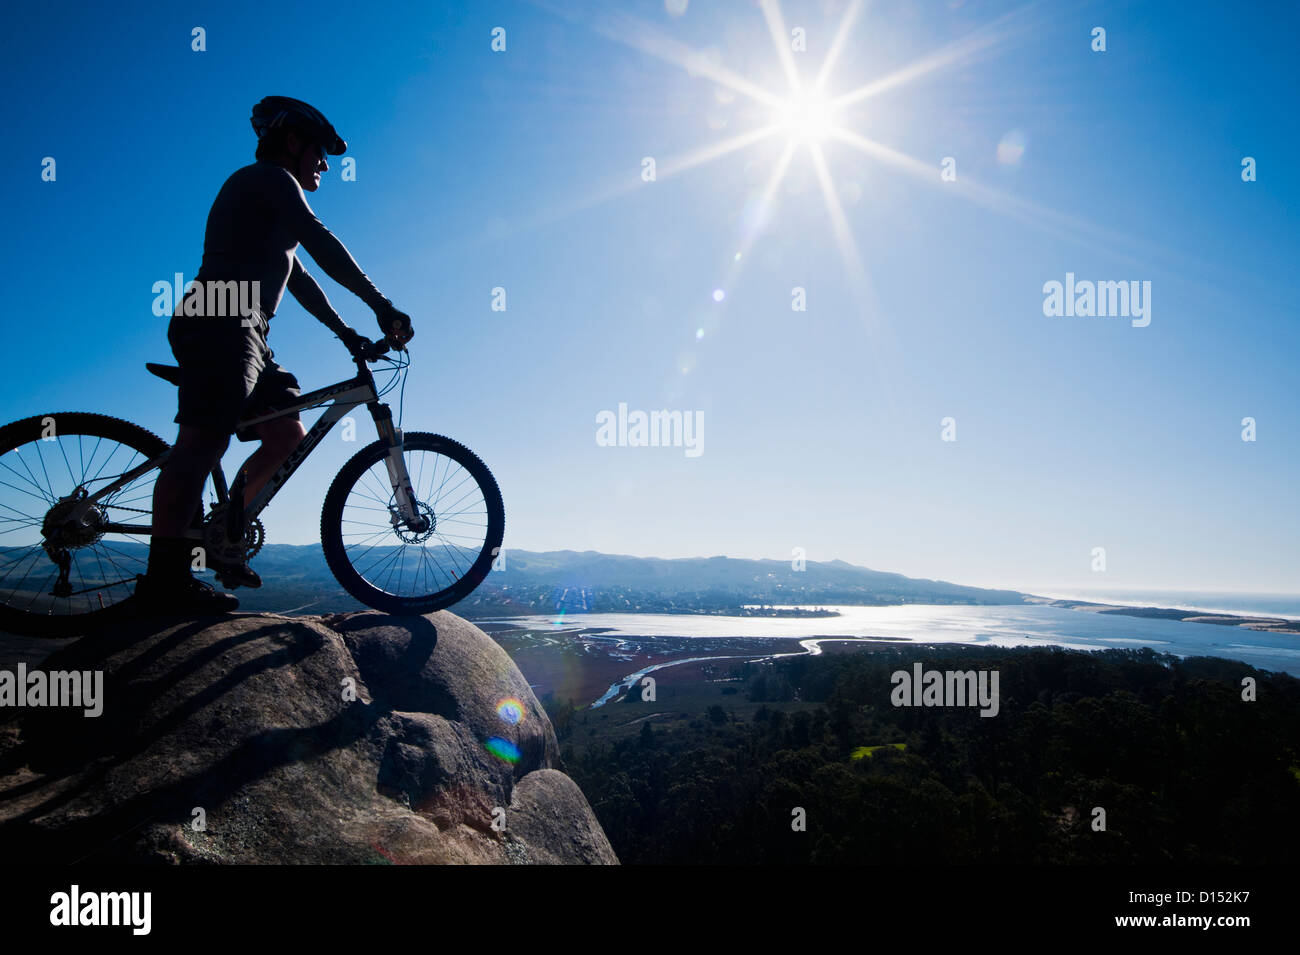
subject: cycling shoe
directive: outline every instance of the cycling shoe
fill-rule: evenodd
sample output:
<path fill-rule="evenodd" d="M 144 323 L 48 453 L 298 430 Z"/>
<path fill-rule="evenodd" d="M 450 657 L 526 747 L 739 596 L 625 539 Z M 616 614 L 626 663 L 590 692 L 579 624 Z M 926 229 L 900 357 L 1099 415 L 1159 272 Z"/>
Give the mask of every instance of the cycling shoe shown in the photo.
<path fill-rule="evenodd" d="M 139 614 L 146 616 L 152 616 L 177 614 L 199 616 L 228 612 L 238 608 L 239 602 L 234 595 L 219 592 L 206 583 L 187 574 L 182 577 L 170 580 L 150 578 L 146 575 L 138 575 L 134 598 Z"/>

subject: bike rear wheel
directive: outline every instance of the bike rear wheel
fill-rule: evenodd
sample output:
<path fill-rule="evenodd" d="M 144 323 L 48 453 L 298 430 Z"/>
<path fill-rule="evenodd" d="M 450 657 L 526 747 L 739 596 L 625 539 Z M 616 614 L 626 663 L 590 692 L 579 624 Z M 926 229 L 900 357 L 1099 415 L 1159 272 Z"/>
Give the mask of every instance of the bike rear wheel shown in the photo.
<path fill-rule="evenodd" d="M 443 609 L 463 599 L 485 579 L 503 540 L 505 508 L 494 477 L 473 452 L 449 438 L 429 433 L 411 432 L 404 434 L 403 456 L 420 513 L 430 520 L 428 529 L 414 533 L 396 518 L 396 501 L 385 464 L 389 448 L 379 440 L 363 449 L 345 464 L 329 488 L 322 511 L 321 536 L 326 560 L 337 580 L 353 597 L 367 605 L 393 614 L 416 615 Z"/>
<path fill-rule="evenodd" d="M 29 417 L 0 428 L 0 630 L 40 636 L 70 636 L 84 633 L 124 615 L 138 575 L 146 572 L 151 524 L 153 484 L 160 470 L 152 467 L 91 506 L 75 524 L 65 517 L 81 499 L 113 483 L 123 474 L 165 452 L 169 446 L 163 439 L 128 421 L 98 414 L 70 412 Z M 141 529 L 136 534 L 104 529 L 110 524 Z"/>

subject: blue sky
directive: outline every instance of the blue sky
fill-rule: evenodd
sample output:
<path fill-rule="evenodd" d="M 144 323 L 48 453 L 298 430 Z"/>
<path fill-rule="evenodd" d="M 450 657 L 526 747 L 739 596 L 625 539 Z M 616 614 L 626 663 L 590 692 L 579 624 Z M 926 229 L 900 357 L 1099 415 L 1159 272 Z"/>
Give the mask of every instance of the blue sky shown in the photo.
<path fill-rule="evenodd" d="M 788 129 L 673 174 L 680 158 L 773 123 L 773 109 L 719 81 L 719 68 L 782 97 L 789 89 L 763 13 L 755 3 L 634 3 L 315 4 L 294 10 L 265 4 L 45 5 L 14 12 L 1 42 L 9 145 L 0 155 L 9 374 L 0 420 L 70 409 L 127 417 L 173 440 L 174 391 L 142 369 L 146 360 L 171 361 L 163 320 L 152 315 L 152 283 L 198 270 L 206 211 L 225 177 L 253 158 L 250 105 L 271 92 L 301 97 L 324 110 L 349 143 L 358 179 L 342 182 L 337 161 L 310 202 L 381 289 L 416 321 L 403 427 L 449 434 L 476 449 L 497 475 L 507 503 L 507 548 L 596 550 L 644 555 L 838 558 L 888 571 L 1017 589 L 1088 587 L 1298 591 L 1297 235 L 1294 6 L 1184 3 L 868 3 L 855 20 L 825 90 L 839 96 L 947 50 L 976 48 L 842 110 L 835 123 L 931 169 L 916 175 L 833 138 L 822 144 L 827 172 L 857 252 L 843 255 L 807 143 L 798 146 L 765 214 L 759 200 L 791 138 Z M 319 506 L 333 473 L 374 431 L 363 417 L 356 445 L 330 437 L 264 516 L 272 542 L 318 540 Z M 703 454 L 688 458 L 680 448 L 597 446 L 596 415 L 619 406 L 703 412 Z M 340 344 L 287 296 L 270 329 L 276 356 L 309 389 L 344 378 L 351 367 Z M 1078 278 L 1152 282 L 1151 322 L 1043 315 L 1043 283 Z M 785 29 L 803 28 L 807 49 L 790 57 L 806 83 L 818 73 L 849 4 L 781 3 Z M 372 314 L 305 259 L 347 322 L 371 333 Z M 697 50 L 704 70 L 671 62 L 672 50 Z M 1241 181 L 1241 157 L 1256 157 L 1258 181 Z M 57 159 L 57 181 L 41 182 L 42 157 Z M 191 27 L 206 29 L 207 52 L 191 51 Z M 957 183 L 939 180 L 945 156 L 956 158 Z M 1090 49 L 1092 27 L 1106 27 L 1107 51 Z M 1240 440 L 1244 416 L 1257 419 L 1258 440 Z M 806 288 L 807 312 L 791 311 L 793 287 Z M 645 156 L 656 157 L 658 180 L 641 181 Z M 506 52 L 491 51 L 492 28 L 506 29 Z M 1093 547 L 1106 548 L 1107 571 L 1091 570 Z M 492 288 L 506 288 L 507 311 L 492 311 Z M 942 418 L 955 418 L 957 441 L 941 441 Z M 228 470 L 253 447 L 232 442 Z"/>

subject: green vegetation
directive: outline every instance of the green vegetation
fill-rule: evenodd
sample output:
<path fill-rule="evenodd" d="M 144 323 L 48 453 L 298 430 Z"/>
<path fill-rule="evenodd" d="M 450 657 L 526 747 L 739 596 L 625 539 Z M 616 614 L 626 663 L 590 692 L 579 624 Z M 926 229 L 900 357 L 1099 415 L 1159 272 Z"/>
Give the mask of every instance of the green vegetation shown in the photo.
<path fill-rule="evenodd" d="M 1217 658 L 1178 659 L 1146 649 L 1089 653 L 1037 648 L 883 647 L 861 653 L 798 658 L 736 669 L 748 682 L 660 688 L 658 703 L 644 703 L 636 695 L 594 711 L 554 705 L 566 768 L 586 793 L 623 863 L 759 863 L 1283 863 L 1300 859 L 1300 782 L 1291 768 L 1300 763 L 1300 681 Z M 890 673 L 918 661 L 936 669 L 998 669 L 1002 704 L 998 717 L 982 718 L 974 708 L 895 708 L 889 703 Z M 1241 680 L 1256 678 L 1258 701 L 1243 702 Z M 791 831 L 794 808 L 806 810 L 807 832 Z M 1094 806 L 1106 810 L 1106 831 L 1092 831 Z"/>
<path fill-rule="evenodd" d="M 900 751 L 905 751 L 907 745 L 903 743 L 893 743 L 891 744 L 883 744 L 871 746 L 864 746 L 858 747 L 850 753 L 850 759 L 854 760 L 871 757 L 875 751 L 883 748 L 887 745 Z"/>

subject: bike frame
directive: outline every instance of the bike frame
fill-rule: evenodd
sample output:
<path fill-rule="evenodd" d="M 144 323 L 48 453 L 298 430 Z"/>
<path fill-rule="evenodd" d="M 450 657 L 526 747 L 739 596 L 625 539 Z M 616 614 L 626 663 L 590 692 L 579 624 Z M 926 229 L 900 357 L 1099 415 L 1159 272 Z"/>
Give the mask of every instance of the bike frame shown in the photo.
<path fill-rule="evenodd" d="M 305 459 L 337 422 L 358 405 L 367 404 L 380 438 L 388 446 L 388 455 L 385 461 L 401 518 L 411 527 L 421 524 L 403 454 L 402 430 L 394 426 L 389 405 L 379 401 L 373 375 L 364 358 L 355 357 L 359 373 L 352 379 L 305 394 L 293 405 L 259 416 L 240 420 L 238 430 L 287 417 L 303 410 L 330 405 L 255 497 L 244 509 L 244 522 L 255 519 Z M 97 502 L 154 468 L 161 468 L 173 450 L 169 449 L 121 475 L 109 485 L 83 499 L 72 516 L 78 519 Z M 229 503 L 229 490 L 219 461 L 211 473 L 219 505 Z M 101 524 L 105 533 L 152 535 L 152 527 L 115 523 Z M 185 536 L 202 540 L 203 530 L 192 527 Z"/>

